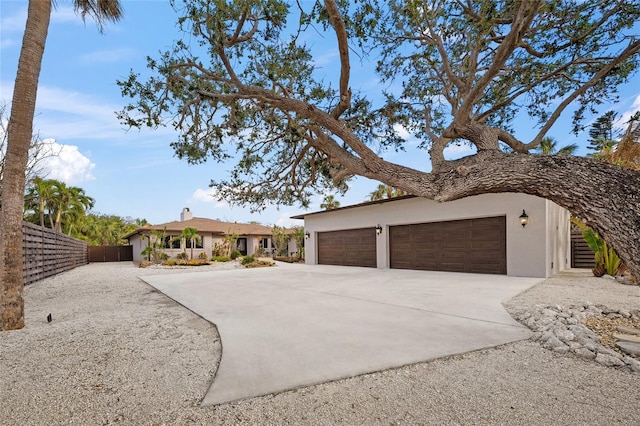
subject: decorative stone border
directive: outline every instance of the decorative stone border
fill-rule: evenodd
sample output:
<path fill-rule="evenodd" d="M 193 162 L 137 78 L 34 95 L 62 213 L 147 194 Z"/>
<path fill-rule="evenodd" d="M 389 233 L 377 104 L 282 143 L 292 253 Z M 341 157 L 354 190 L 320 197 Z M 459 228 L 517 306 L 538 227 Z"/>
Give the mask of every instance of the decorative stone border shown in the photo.
<path fill-rule="evenodd" d="M 611 309 L 603 305 L 594 305 L 589 302 L 566 307 L 558 305 L 535 305 L 534 307 L 518 309 L 512 314 L 516 320 L 530 328 L 535 333 L 530 339 L 538 342 L 545 348 L 561 354 L 571 353 L 586 359 L 592 359 L 604 366 L 623 368 L 640 373 L 640 361 L 609 348 L 601 344 L 601 336 L 589 329 L 585 323 L 587 319 L 597 317 L 613 319 L 618 318 L 625 318 L 633 320 L 640 320 L 640 310 L 627 311 L 622 309 Z"/>

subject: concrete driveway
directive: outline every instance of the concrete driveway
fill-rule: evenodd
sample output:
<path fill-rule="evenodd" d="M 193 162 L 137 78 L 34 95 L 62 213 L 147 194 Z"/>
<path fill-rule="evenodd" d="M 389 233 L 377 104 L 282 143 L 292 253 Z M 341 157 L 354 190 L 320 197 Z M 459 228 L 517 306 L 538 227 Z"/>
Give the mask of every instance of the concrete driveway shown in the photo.
<path fill-rule="evenodd" d="M 530 331 L 513 320 L 500 303 L 542 281 L 538 279 L 488 275 L 328 266 L 315 266 L 280 264 L 275 268 L 243 269 L 140 277 L 145 281 L 181 304 L 217 325 L 222 345 L 222 360 L 214 380 L 203 401 L 205 405 L 219 404 L 405 365 L 507 343 L 530 337 Z"/>

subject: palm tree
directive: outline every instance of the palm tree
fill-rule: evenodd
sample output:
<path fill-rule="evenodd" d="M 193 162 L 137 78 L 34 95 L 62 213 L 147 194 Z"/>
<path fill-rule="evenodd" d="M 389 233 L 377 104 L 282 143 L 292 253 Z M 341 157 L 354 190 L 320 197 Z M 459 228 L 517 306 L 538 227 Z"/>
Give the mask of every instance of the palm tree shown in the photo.
<path fill-rule="evenodd" d="M 37 176 L 31 180 L 31 184 L 27 192 L 26 199 L 33 204 L 39 215 L 40 226 L 45 228 L 44 216 L 45 218 L 45 210 L 51 206 L 55 192 L 55 186 L 57 181 L 49 179 L 44 179 L 38 176 Z"/>
<path fill-rule="evenodd" d="M 374 201 L 406 195 L 406 192 L 401 189 L 392 186 L 388 186 L 384 184 L 379 184 L 375 191 L 369 193 L 370 201 Z"/>
<path fill-rule="evenodd" d="M 0 297 L 0 329 L 5 330 L 20 329 L 24 327 L 24 319 L 22 243 L 23 237 L 22 228 L 25 186 L 26 182 L 25 173 L 27 166 L 29 149 L 33 132 L 33 120 L 40 72 L 49 25 L 53 0 L 29 0 L 27 17 L 13 93 L 11 112 L 8 128 L 5 169 L 3 170 L 0 221 L 0 255 L 3 259 L 0 263 L 0 282 L 2 286 Z M 83 19 L 88 15 L 93 17 L 102 31 L 104 21 L 117 21 L 124 15 L 119 0 L 74 0 L 75 11 L 80 13 Z"/>
<path fill-rule="evenodd" d="M 327 210 L 329 210 L 337 208 L 340 206 L 340 202 L 336 200 L 333 194 L 331 194 L 324 197 L 323 203 L 320 204 L 320 208 Z"/>
<path fill-rule="evenodd" d="M 190 254 L 190 258 L 193 259 L 193 250 L 197 240 L 199 240 L 198 229 L 190 227 L 185 227 L 182 231 L 181 236 L 185 241 L 185 254 L 186 252 L 186 242 L 190 242 L 191 253 Z"/>
<path fill-rule="evenodd" d="M 562 147 L 558 149 L 557 146 L 558 142 L 553 138 L 549 137 L 546 137 L 541 140 L 541 142 L 537 150 L 541 155 L 574 155 L 578 147 L 576 144 L 570 144 Z"/>
<path fill-rule="evenodd" d="M 54 229 L 58 232 L 62 232 L 62 222 L 64 217 L 67 226 L 67 230 L 70 232 L 73 220 L 84 215 L 87 210 L 93 207 L 94 203 L 94 199 L 86 195 L 84 190 L 78 187 L 68 187 L 64 182 L 58 182 L 54 190 L 53 204 L 55 207 L 55 214 Z"/>

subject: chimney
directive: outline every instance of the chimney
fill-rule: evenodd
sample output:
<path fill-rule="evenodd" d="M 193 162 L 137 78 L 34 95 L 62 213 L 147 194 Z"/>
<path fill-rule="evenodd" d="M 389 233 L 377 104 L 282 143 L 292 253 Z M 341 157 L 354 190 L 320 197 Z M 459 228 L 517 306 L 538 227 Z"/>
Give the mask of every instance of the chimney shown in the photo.
<path fill-rule="evenodd" d="M 180 215 L 180 221 L 184 221 L 192 219 L 193 216 L 188 207 L 184 207 Z"/>

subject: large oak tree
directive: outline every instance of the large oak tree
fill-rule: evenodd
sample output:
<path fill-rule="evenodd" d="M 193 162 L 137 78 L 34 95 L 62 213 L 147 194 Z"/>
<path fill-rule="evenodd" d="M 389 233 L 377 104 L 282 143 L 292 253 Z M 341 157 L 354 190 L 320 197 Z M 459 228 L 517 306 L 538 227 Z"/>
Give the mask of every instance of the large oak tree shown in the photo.
<path fill-rule="evenodd" d="M 152 76 L 144 79 L 134 73 L 120 83 L 124 95 L 134 99 L 119 115 L 130 126 L 174 126 L 180 134 L 172 144 L 178 156 L 196 164 L 210 158 L 224 162 L 232 152 L 240 160 L 228 180 L 211 182 L 230 201 L 261 206 L 270 201 L 307 204 L 311 194 L 330 184 L 341 185 L 353 174 L 372 178 L 411 194 L 446 201 L 483 193 L 518 192 L 544 197 L 568 209 L 611 243 L 636 276 L 640 276 L 640 173 L 586 158 L 532 154 L 560 117 L 571 116 L 576 131 L 580 131 L 585 115 L 595 113 L 599 104 L 616 100 L 617 90 L 638 69 L 640 3 L 636 1 L 591 0 L 579 1 L 379 1 L 373 0 L 316 2 L 308 11 L 300 8 L 311 3 L 292 3 L 276 0 L 213 1 L 190 0 L 174 2 L 185 35 L 170 51 L 148 61 Z M 430 157 L 431 172 L 420 171 L 382 159 L 384 149 L 402 149 L 404 142 L 397 130 L 401 128 L 422 141 L 421 146 Z M 375 65 L 380 77 L 379 91 L 359 93 L 352 88 L 352 63 L 354 59 Z M 319 37 L 332 42 L 339 62 L 335 76 L 315 64 L 311 47 Z M 446 160 L 443 149 L 454 142 L 474 145 L 478 153 L 458 160 Z M 523 115 L 533 122 L 524 129 L 515 127 Z"/>

